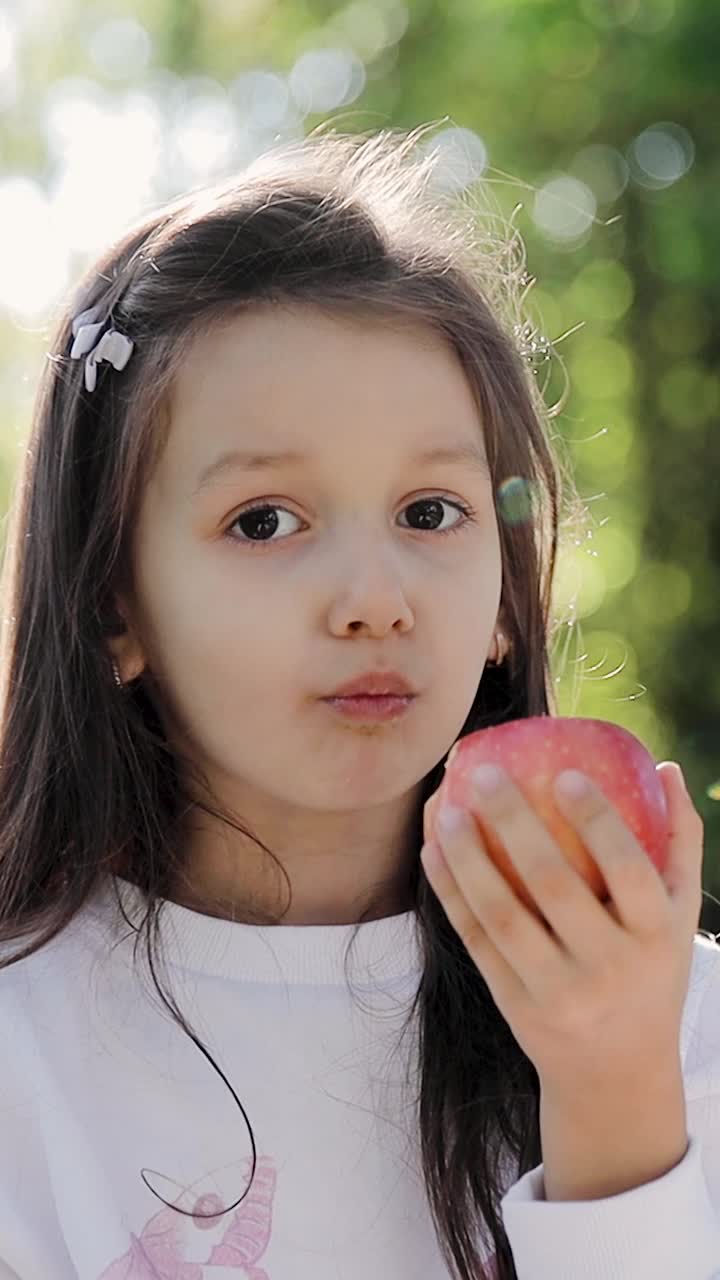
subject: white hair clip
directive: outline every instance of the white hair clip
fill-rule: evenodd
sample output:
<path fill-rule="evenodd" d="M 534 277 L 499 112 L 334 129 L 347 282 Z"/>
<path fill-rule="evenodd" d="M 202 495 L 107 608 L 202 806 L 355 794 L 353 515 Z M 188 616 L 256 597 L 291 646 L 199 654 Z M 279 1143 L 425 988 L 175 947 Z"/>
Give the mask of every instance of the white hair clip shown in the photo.
<path fill-rule="evenodd" d="M 75 359 L 85 357 L 85 388 L 91 392 L 95 389 L 97 378 L 97 364 L 105 359 L 118 371 L 124 369 L 134 348 L 134 341 L 110 328 L 98 338 L 107 321 L 107 317 L 98 321 L 97 317 L 102 313 L 102 307 L 98 306 L 82 312 L 72 321 L 72 331 L 74 340 L 69 357 Z"/>

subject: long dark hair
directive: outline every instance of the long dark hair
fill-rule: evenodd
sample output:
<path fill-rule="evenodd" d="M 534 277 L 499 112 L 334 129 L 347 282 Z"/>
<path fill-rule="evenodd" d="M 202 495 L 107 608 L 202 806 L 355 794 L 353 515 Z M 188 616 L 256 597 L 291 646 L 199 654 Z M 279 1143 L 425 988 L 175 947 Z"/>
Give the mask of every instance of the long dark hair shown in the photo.
<path fill-rule="evenodd" d="M 322 129 L 304 139 L 276 146 L 236 178 L 190 193 L 143 218 L 87 270 L 55 327 L 38 392 L 28 445 L 16 477 L 4 559 L 0 742 L 0 943 L 24 938 L 23 947 L 0 962 L 2 968 L 31 954 L 58 934 L 113 871 L 142 889 L 145 913 L 134 944 L 143 936 L 154 982 L 166 1008 L 218 1069 L 155 972 L 162 952 L 158 918 L 182 868 L 182 823 L 193 804 L 186 787 L 189 768 L 164 735 L 151 671 L 145 670 L 124 693 L 113 682 L 108 639 L 124 625 L 115 608 L 117 590 L 132 587 L 129 550 L 140 494 L 167 435 L 167 393 L 190 342 L 213 323 L 264 301 L 306 302 L 329 312 L 402 317 L 432 325 L 452 344 L 482 412 L 504 563 L 501 609 L 511 649 L 503 666 L 487 665 L 460 736 L 509 719 L 556 714 L 550 656 L 554 626 L 551 605 L 564 467 L 552 449 L 547 424 L 558 408 L 546 406 L 533 356 L 543 345 L 522 311 L 530 280 L 518 234 L 483 229 L 482 216 L 433 182 L 438 153 L 422 143 L 422 130 L 350 135 Z M 479 1237 L 495 1252 L 499 1280 L 517 1276 L 498 1204 L 503 1193 L 500 1159 L 510 1156 L 516 1177 L 540 1162 L 537 1077 L 413 857 L 409 890 L 425 962 L 409 1018 L 418 1018 L 418 1125 L 428 1199 L 443 1255 L 455 1280 L 477 1280 L 482 1273 Z M 92 395 L 84 387 L 84 360 L 69 360 L 72 317 L 97 304 L 136 345 L 132 358 L 120 373 L 101 363 Z M 446 757 L 423 779 L 422 804 L 437 789 Z M 209 806 L 211 811 L 251 836 L 238 817 Z M 413 835 L 416 856 L 423 841 L 420 805 Z"/>

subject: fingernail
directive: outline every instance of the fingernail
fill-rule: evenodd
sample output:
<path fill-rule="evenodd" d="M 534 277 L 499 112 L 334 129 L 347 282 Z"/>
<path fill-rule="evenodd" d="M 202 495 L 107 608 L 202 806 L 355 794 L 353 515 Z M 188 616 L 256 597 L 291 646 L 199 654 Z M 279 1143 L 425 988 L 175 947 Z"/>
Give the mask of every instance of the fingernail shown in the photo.
<path fill-rule="evenodd" d="M 681 783 L 685 792 L 689 794 L 687 784 L 682 768 L 678 762 L 673 762 Z"/>
<path fill-rule="evenodd" d="M 462 809 L 457 807 L 448 805 L 441 809 L 437 817 L 438 826 L 442 833 L 447 834 L 453 834 L 459 831 L 464 824 L 464 815 Z"/>
<path fill-rule="evenodd" d="M 581 772 L 574 770 L 567 770 L 557 776 L 555 784 L 557 789 L 561 794 L 570 798 L 577 798 L 587 793 L 589 789 L 589 784 L 587 780 Z"/>
<path fill-rule="evenodd" d="M 481 792 L 490 794 L 500 789 L 505 779 L 504 771 L 498 766 L 491 764 L 482 764 L 473 770 L 471 779 L 475 787 Z"/>

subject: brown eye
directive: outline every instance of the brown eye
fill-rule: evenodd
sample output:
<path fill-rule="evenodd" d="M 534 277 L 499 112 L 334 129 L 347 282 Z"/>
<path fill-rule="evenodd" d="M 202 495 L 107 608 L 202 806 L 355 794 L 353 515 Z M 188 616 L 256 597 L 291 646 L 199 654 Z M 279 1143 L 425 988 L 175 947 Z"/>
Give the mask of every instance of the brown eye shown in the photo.
<path fill-rule="evenodd" d="M 441 533 L 449 533 L 464 525 L 473 515 L 471 509 L 460 503 L 444 498 L 433 497 L 416 500 L 409 504 L 405 511 L 413 513 L 413 520 L 418 519 L 417 529 Z M 453 507 L 463 518 L 444 529 L 439 527 L 443 519 L 443 507 Z"/>
<path fill-rule="evenodd" d="M 296 519 L 300 519 L 285 508 L 275 504 L 262 504 L 245 510 L 237 515 L 229 528 L 240 527 L 243 536 L 233 540 L 255 542 L 280 541 L 280 538 L 272 539 L 282 522 L 274 513 L 281 512 Z"/>

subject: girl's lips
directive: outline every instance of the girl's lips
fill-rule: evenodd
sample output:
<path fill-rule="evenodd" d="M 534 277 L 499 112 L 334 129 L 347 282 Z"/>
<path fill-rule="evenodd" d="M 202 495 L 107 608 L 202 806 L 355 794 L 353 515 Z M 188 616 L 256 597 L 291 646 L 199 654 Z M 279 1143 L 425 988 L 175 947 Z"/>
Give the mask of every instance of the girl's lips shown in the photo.
<path fill-rule="evenodd" d="M 382 696 L 410 697 L 414 696 L 415 692 L 406 677 L 398 671 L 368 671 L 340 685 L 325 698 L 334 698 Z"/>
<path fill-rule="evenodd" d="M 354 720 L 387 720 L 397 718 L 406 712 L 415 699 L 416 695 L 358 695 L 350 697 L 346 696 L 321 699 L 339 714 Z"/>

